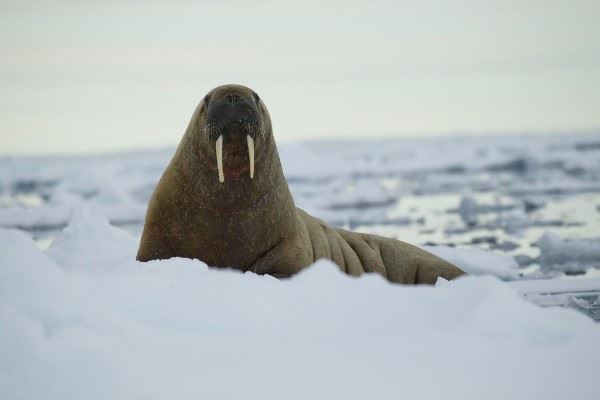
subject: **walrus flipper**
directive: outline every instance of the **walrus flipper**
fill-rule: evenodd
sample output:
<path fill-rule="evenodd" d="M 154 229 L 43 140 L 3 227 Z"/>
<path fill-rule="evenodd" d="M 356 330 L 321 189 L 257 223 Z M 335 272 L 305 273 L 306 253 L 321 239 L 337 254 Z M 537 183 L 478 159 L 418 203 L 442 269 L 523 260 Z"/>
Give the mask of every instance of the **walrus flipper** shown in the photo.
<path fill-rule="evenodd" d="M 310 242 L 309 246 L 313 251 L 313 262 L 320 258 L 328 258 L 338 265 L 343 272 L 353 276 L 358 276 L 364 273 L 378 273 L 392 282 L 407 284 L 434 284 L 438 277 L 450 280 L 464 274 L 459 268 L 444 260 L 415 246 L 397 240 L 379 236 L 349 231 L 332 227 L 323 221 L 310 215 L 301 209 L 297 208 L 298 217 L 307 231 Z"/>
<path fill-rule="evenodd" d="M 136 258 L 136 260 L 144 262 L 154 260 L 168 259 L 176 256 L 171 249 L 163 242 L 158 235 L 144 231 L 141 238 L 140 244 Z"/>
<path fill-rule="evenodd" d="M 404 242 L 392 239 L 374 236 L 380 243 L 380 249 L 386 268 L 388 281 L 397 282 L 401 282 L 401 280 L 406 280 L 402 283 L 434 284 L 440 276 L 447 280 L 451 280 L 465 274 L 461 269 L 450 263 L 428 252 L 417 247 Z"/>
<path fill-rule="evenodd" d="M 434 284 L 439 277 L 449 280 L 465 274 L 462 270 L 450 263 L 428 252 L 404 242 L 379 236 L 360 233 L 337 229 L 343 239 L 349 244 L 359 257 L 364 272 L 376 272 L 382 275 L 392 282 L 407 284 Z"/>

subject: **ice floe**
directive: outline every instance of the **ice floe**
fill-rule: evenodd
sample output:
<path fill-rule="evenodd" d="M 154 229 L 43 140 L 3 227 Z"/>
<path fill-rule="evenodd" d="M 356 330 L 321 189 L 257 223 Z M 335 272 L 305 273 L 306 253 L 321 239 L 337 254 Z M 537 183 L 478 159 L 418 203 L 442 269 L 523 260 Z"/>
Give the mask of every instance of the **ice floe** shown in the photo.
<path fill-rule="evenodd" d="M 581 273 L 590 268 L 600 268 L 600 238 L 588 239 L 565 239 L 553 233 L 547 232 L 539 239 L 538 244 L 540 251 L 539 262 L 542 269 L 550 271 L 561 271 L 573 273 Z"/>

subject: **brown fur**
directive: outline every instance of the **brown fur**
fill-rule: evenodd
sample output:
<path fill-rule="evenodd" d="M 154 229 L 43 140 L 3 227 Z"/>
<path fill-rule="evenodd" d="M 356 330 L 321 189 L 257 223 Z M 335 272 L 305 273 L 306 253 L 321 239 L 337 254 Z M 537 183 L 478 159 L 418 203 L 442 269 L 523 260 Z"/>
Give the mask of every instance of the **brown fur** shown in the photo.
<path fill-rule="evenodd" d="M 438 277 L 452 279 L 465 273 L 457 267 L 427 252 L 403 242 L 378 236 L 352 232 L 334 228 L 296 208 L 282 171 L 267 109 L 261 101 L 255 106 L 262 117 L 261 134 L 256 136 L 256 159 L 254 180 L 248 177 L 247 172 L 226 179 L 224 183 L 218 182 L 214 141 L 206 135 L 204 125 L 209 100 L 217 101 L 234 92 L 250 104 L 254 92 L 240 85 L 226 85 L 214 89 L 196 109 L 176 153 L 161 178 L 150 200 L 137 258 L 141 261 L 174 257 L 196 258 L 214 266 L 228 267 L 281 277 L 289 277 L 321 258 L 331 259 L 346 273 L 355 276 L 368 272 L 377 272 L 393 282 L 406 283 L 434 283 Z M 224 170 L 243 170 L 248 164 L 248 156 L 241 151 L 243 147 L 234 136 L 224 147 Z"/>

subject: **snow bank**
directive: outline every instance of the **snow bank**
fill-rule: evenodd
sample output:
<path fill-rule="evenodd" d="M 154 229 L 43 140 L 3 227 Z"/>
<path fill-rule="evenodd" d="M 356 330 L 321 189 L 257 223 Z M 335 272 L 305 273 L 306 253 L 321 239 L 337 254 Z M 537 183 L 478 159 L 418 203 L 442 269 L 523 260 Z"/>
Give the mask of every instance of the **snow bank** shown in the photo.
<path fill-rule="evenodd" d="M 74 211 L 69 226 L 46 253 L 36 248 L 28 236 L 18 231 L 0 229 L 0 386 L 3 399 L 247 398 L 251 399 L 364 398 L 593 399 L 600 389 L 595 370 L 600 356 L 600 330 L 590 319 L 566 309 L 543 309 L 526 302 L 507 285 L 491 277 L 470 277 L 432 287 L 404 287 L 390 284 L 374 274 L 356 279 L 342 274 L 330 263 L 322 260 L 291 280 L 279 281 L 271 277 L 212 269 L 197 260 L 179 259 L 140 263 L 131 260 L 138 242 L 93 213 L 80 210 Z"/>

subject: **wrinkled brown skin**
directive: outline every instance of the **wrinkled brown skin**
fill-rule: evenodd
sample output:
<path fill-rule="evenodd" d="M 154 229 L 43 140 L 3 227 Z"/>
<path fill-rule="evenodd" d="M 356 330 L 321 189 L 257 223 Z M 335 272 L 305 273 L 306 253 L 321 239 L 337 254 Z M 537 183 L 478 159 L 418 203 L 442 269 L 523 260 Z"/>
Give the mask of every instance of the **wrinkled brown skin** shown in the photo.
<path fill-rule="evenodd" d="M 173 158 L 163 174 L 150 200 L 137 258 L 140 261 L 181 257 L 198 259 L 212 266 L 227 267 L 283 278 L 292 276 L 320 258 L 327 258 L 333 261 L 346 273 L 353 276 L 375 272 L 394 282 L 408 284 L 420 283 L 432 284 L 440 277 L 452 279 L 464 274 L 462 270 L 442 259 L 416 247 L 397 240 L 335 228 L 295 207 L 293 200 L 283 173 L 273 136 L 268 112 L 263 102 L 259 100 L 258 111 L 263 114 L 264 134 L 255 138 L 256 156 L 254 179 L 250 179 L 247 170 L 248 156 L 241 141 L 225 139 L 223 149 L 224 169 L 247 169 L 237 177 L 226 177 L 224 184 L 219 182 L 216 166 L 215 142 L 205 134 L 204 127 L 207 100 L 203 100 L 196 109 Z M 209 92 L 210 99 L 219 99 L 231 92 L 248 99 L 254 93 L 248 88 L 238 85 L 226 85 Z"/>

